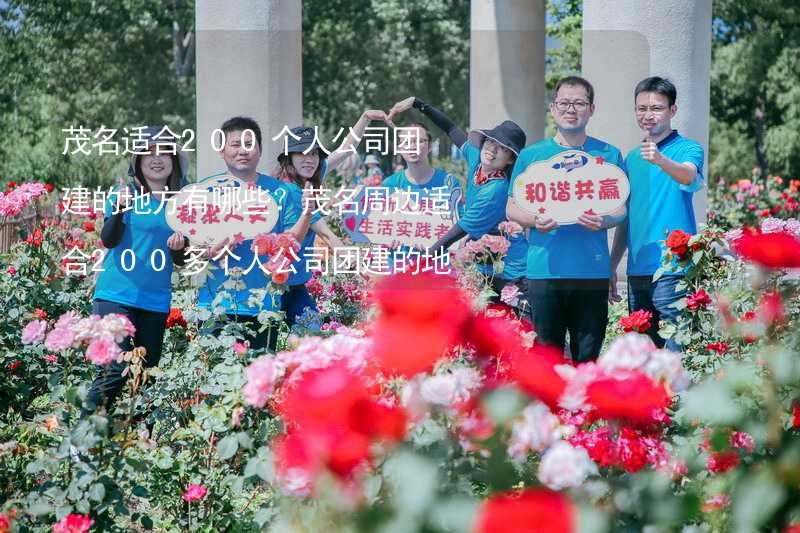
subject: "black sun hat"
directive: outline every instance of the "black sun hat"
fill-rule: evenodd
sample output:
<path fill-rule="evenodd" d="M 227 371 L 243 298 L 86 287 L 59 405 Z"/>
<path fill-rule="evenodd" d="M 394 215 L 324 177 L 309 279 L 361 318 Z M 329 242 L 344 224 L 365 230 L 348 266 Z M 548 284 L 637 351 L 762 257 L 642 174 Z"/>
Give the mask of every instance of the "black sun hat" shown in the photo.
<path fill-rule="evenodd" d="M 277 156 L 279 161 L 291 154 L 300 152 L 305 153 L 311 152 L 314 148 L 318 149 L 320 157 L 327 157 L 327 153 L 319 144 L 316 140 L 314 128 L 301 126 L 289 129 L 291 134 L 286 137 L 286 149 Z"/>
<path fill-rule="evenodd" d="M 524 147 L 526 142 L 526 135 L 519 125 L 510 120 L 506 120 L 494 128 L 490 129 L 480 129 L 474 130 L 469 133 L 469 137 L 471 142 L 476 145 L 480 145 L 483 137 L 490 138 L 511 151 L 517 156 Z"/>

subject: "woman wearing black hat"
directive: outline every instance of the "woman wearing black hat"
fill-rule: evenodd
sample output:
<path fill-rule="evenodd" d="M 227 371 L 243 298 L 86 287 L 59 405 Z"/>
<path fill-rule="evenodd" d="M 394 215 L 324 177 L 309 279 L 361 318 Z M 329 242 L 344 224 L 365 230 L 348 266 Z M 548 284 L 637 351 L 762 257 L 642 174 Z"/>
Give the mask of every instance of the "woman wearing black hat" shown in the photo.
<path fill-rule="evenodd" d="M 470 132 L 469 136 L 440 110 L 415 97 L 410 97 L 394 105 L 388 116 L 390 121 L 395 115 L 413 107 L 419 110 L 447 134 L 455 146 L 460 148 L 468 164 L 466 196 L 466 206 L 458 222 L 432 248 L 437 251 L 446 249 L 466 235 L 475 240 L 486 234 L 496 234 L 500 223 L 506 220 L 505 214 L 508 192 L 508 179 L 519 152 L 525 146 L 526 134 L 514 121 L 507 120 L 491 130 L 477 130 Z M 523 279 L 525 274 L 527 253 L 527 240 L 520 234 L 509 238 L 510 244 L 502 272 L 492 278 L 492 285 L 498 296 L 505 285 Z M 490 275 L 490 267 L 480 269 Z"/>
<path fill-rule="evenodd" d="M 298 206 L 297 213 L 302 213 L 304 209 L 314 206 L 303 206 L 302 193 L 307 183 L 315 189 L 320 189 L 328 171 L 334 169 L 352 153 L 351 149 L 363 135 L 368 124 L 373 120 L 387 121 L 385 113 L 379 110 L 368 110 L 364 112 L 338 150 L 329 155 L 317 142 L 314 127 L 296 127 L 291 129 L 288 137 L 286 150 L 277 156 L 279 167 L 275 173 L 277 178 L 285 183 L 288 191 L 287 202 L 295 202 Z M 307 264 L 312 255 L 311 249 L 317 234 L 333 248 L 344 246 L 342 242 L 326 223 L 320 212 L 312 213 L 310 229 L 302 243 L 299 254 L 300 260 L 294 263 L 295 272 L 290 275 L 288 282 L 288 291 L 281 296 L 281 303 L 287 325 L 291 328 L 305 312 L 317 312 L 316 305 L 306 286 L 312 275 Z M 317 328 L 322 325 L 312 322 L 306 325 Z M 287 224 L 292 225 L 294 220 L 286 220 Z"/>
<path fill-rule="evenodd" d="M 136 347 L 143 347 L 146 351 L 144 363 L 146 367 L 156 366 L 160 360 L 167 317 L 170 310 L 173 263 L 183 265 L 184 236 L 171 230 L 166 221 L 166 209 L 161 204 L 184 185 L 188 171 L 188 160 L 177 145 L 177 140 L 163 128 L 151 127 L 143 131 L 148 143 L 147 150 L 135 153 L 131 159 L 130 182 L 121 179 L 119 186 L 106 204 L 101 239 L 107 250 L 95 287 L 92 313 L 101 316 L 113 313 L 126 315 L 136 329 L 134 337 L 127 337 L 120 345 L 123 351 L 129 351 Z M 89 403 L 94 407 L 111 405 L 126 381 L 125 364 L 113 362 L 101 368 L 88 393 Z"/>

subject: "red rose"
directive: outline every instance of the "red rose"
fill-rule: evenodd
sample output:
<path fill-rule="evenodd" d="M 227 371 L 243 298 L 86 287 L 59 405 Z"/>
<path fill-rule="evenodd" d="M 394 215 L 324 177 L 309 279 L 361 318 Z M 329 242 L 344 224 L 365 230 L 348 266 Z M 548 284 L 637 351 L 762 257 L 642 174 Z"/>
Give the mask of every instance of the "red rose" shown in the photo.
<path fill-rule="evenodd" d="M 289 280 L 290 273 L 286 271 L 282 272 L 274 272 L 271 277 L 272 282 L 279 285 L 284 284 Z"/>
<path fill-rule="evenodd" d="M 12 361 L 7 364 L 7 368 L 9 371 L 13 371 L 21 365 L 22 363 L 21 361 L 17 359 Z"/>
<path fill-rule="evenodd" d="M 800 429 L 800 401 L 794 400 L 792 407 L 792 429 Z"/>
<path fill-rule="evenodd" d="M 777 292 L 769 292 L 762 295 L 760 303 L 756 313 L 762 323 L 768 326 L 777 326 L 783 324 L 786 320 L 784 307 L 781 295 Z"/>
<path fill-rule="evenodd" d="M 625 332 L 632 332 L 645 333 L 651 326 L 652 312 L 644 310 L 639 310 L 619 319 L 619 323 L 623 328 Z"/>
<path fill-rule="evenodd" d="M 389 374 L 398 374 L 409 376 L 428 370 L 458 342 L 472 315 L 467 300 L 452 278 L 428 272 L 421 274 L 397 274 L 381 280 L 371 293 L 380 310 L 380 315 L 375 324 L 372 335 L 375 340 L 374 351 L 381 367 Z"/>
<path fill-rule="evenodd" d="M 171 308 L 167 318 L 166 325 L 167 328 L 171 328 L 176 326 L 187 327 L 187 322 L 183 316 L 180 308 Z"/>
<path fill-rule="evenodd" d="M 730 347 L 727 343 L 719 341 L 721 342 L 716 342 L 708 343 L 706 347 L 707 350 L 716 352 L 719 355 L 723 355 L 729 351 Z"/>
<path fill-rule="evenodd" d="M 707 468 L 710 473 L 723 473 L 728 471 L 737 466 L 741 460 L 739 455 L 737 452 L 729 450 L 730 451 L 718 452 L 712 453 L 709 457 L 707 463 Z"/>
<path fill-rule="evenodd" d="M 40 320 L 46 320 L 49 318 L 48 314 L 45 310 L 38 308 L 36 308 L 33 313 L 33 317 Z"/>
<path fill-rule="evenodd" d="M 587 404 L 593 406 L 598 417 L 609 420 L 616 419 L 626 420 L 632 423 L 646 425 L 662 420 L 665 409 L 670 405 L 671 400 L 665 388 L 662 384 L 654 382 L 650 377 L 639 371 L 632 371 L 623 377 L 604 377 L 597 379 L 586 387 Z"/>
<path fill-rule="evenodd" d="M 679 259 L 684 260 L 688 252 L 688 243 L 692 235 L 680 230 L 673 230 L 668 236 L 666 240 L 666 245 L 674 255 L 678 256 Z"/>
<path fill-rule="evenodd" d="M 800 268 L 800 240 L 787 232 L 775 232 L 766 234 L 757 234 L 745 233 L 732 244 L 736 253 L 743 259 L 769 269 L 794 268 Z"/>
<path fill-rule="evenodd" d="M 54 184 L 50 183 L 46 183 L 45 186 L 46 191 L 49 193 L 54 191 L 55 189 L 55 188 Z"/>
<path fill-rule="evenodd" d="M 7 184 L 7 189 L 10 190 L 11 190 L 17 187 L 17 182 L 13 181 L 9 181 Z"/>
<path fill-rule="evenodd" d="M 88 232 L 92 232 L 95 230 L 95 226 L 93 222 L 89 221 L 85 221 L 82 226 L 83 226 L 84 231 Z"/>
<path fill-rule="evenodd" d="M 704 289 L 700 289 L 695 293 L 687 297 L 687 308 L 692 311 L 696 311 L 699 309 L 704 308 L 708 305 L 712 303 L 711 297 Z"/>
<path fill-rule="evenodd" d="M 476 515 L 474 531 L 478 533 L 571 533 L 576 531 L 575 509 L 573 503 L 563 494 L 543 488 L 527 489 L 519 493 L 509 492 L 494 495 L 482 503 Z"/>
<path fill-rule="evenodd" d="M 639 439 L 639 435 L 634 431 L 629 428 L 623 428 L 617 441 L 619 452 L 619 459 L 624 470 L 630 473 L 638 472 L 646 466 L 647 462 L 647 446 Z"/>
<path fill-rule="evenodd" d="M 520 351 L 514 354 L 510 362 L 510 375 L 524 392 L 545 403 L 553 409 L 557 408 L 558 400 L 563 393 L 567 382 L 555 371 L 555 366 L 568 363 L 561 352 L 551 347 L 538 345 L 528 351 Z"/>

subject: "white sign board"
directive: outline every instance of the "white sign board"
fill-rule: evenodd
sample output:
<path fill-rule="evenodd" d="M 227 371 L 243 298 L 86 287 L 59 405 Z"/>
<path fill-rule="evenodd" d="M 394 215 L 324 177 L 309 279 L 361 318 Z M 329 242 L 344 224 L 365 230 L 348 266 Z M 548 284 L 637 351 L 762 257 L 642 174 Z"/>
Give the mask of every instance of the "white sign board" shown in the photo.
<path fill-rule="evenodd" d="M 254 238 L 258 234 L 270 232 L 277 224 L 279 213 L 279 206 L 269 191 L 252 186 L 239 179 L 229 175 L 208 178 L 201 182 L 190 184 L 184 187 L 170 199 L 170 207 L 166 217 L 168 225 L 174 230 L 183 233 L 194 245 L 213 245 L 227 238 L 231 238 L 238 242 Z"/>
<path fill-rule="evenodd" d="M 542 218 L 551 218 L 561 225 L 575 224 L 580 215 L 587 213 L 601 216 L 611 214 L 625 204 L 630 192 L 630 184 L 624 171 L 618 166 L 599 156 L 594 156 L 579 150 L 569 150 L 560 153 L 550 159 L 530 164 L 514 181 L 512 194 L 515 202 L 522 209 Z"/>

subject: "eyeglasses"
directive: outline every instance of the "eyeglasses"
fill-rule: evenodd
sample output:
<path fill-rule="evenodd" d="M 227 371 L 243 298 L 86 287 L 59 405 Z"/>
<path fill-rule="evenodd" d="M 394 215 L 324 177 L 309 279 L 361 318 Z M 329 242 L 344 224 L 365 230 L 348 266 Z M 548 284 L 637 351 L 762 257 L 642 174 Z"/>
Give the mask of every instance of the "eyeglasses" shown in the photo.
<path fill-rule="evenodd" d="M 563 112 L 567 111 L 570 107 L 574 108 L 576 112 L 581 112 L 587 109 L 590 104 L 586 101 L 580 100 L 572 101 L 562 100 L 553 102 L 555 106 L 558 111 Z"/>
<path fill-rule="evenodd" d="M 668 108 L 663 106 L 637 106 L 635 109 L 636 114 L 641 115 L 645 115 L 648 111 L 655 115 L 660 115 L 665 113 Z"/>

